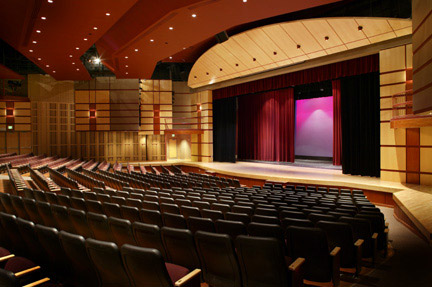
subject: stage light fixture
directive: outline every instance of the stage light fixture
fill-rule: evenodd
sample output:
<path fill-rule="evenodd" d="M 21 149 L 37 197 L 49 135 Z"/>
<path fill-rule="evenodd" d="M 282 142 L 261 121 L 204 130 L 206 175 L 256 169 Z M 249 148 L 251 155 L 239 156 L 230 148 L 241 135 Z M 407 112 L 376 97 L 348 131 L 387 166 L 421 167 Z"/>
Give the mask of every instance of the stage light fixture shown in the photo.
<path fill-rule="evenodd" d="M 192 17 L 195 18 L 198 16 L 196 14 L 192 14 Z"/>

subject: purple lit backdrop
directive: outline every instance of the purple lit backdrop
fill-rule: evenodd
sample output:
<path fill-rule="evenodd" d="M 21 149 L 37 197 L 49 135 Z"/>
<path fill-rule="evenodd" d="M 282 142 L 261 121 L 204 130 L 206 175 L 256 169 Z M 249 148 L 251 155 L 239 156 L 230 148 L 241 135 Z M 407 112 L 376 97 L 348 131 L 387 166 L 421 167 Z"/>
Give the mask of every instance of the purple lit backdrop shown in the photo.
<path fill-rule="evenodd" d="M 296 100 L 296 114 L 295 137 L 295 155 L 325 157 L 333 157 L 333 97 L 323 97 L 321 98 L 317 98 L 301 100 Z"/>

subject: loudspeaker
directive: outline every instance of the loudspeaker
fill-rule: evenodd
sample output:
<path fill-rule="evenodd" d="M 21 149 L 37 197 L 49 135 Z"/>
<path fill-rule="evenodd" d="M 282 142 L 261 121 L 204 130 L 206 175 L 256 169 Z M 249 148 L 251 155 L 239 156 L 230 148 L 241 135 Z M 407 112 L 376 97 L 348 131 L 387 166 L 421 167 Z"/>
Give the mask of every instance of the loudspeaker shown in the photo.
<path fill-rule="evenodd" d="M 221 32 L 215 35 L 215 37 L 218 43 L 222 43 L 228 40 L 229 38 L 228 33 L 227 35 L 226 31 L 222 31 L 224 32 Z"/>

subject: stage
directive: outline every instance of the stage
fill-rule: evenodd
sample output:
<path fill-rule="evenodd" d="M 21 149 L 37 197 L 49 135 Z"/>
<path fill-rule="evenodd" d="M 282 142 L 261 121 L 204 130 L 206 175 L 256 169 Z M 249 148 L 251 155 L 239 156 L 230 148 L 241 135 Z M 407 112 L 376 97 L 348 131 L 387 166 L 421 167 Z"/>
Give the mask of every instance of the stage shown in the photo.
<path fill-rule="evenodd" d="M 209 163 L 201 162 L 177 161 L 149 162 L 130 162 L 134 165 L 180 165 L 186 171 L 204 172 L 219 176 L 234 177 L 239 179 L 241 183 L 251 186 L 255 184 L 261 185 L 266 182 L 289 183 L 309 185 L 314 185 L 331 186 L 364 190 L 370 201 L 374 202 L 379 205 L 390 207 L 394 207 L 394 213 L 395 217 L 413 231 L 431 244 L 432 234 L 432 186 L 424 186 L 385 181 L 378 178 L 360 176 L 344 175 L 340 169 L 317 168 L 301 166 L 294 164 L 279 164 L 251 162 L 224 163 L 218 162 L 213 162 Z"/>

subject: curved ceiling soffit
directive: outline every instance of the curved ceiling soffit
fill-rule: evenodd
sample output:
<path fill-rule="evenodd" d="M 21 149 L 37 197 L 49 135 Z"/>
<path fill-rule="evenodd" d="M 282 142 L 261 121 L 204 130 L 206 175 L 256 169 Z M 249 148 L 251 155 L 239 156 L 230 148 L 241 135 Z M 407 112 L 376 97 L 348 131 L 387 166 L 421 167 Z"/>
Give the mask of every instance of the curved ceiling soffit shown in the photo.
<path fill-rule="evenodd" d="M 133 8 L 120 19 L 96 44 L 98 50 L 103 57 L 103 61 L 115 73 L 118 78 L 150 78 L 157 63 L 191 47 L 220 32 L 238 25 L 283 14 L 337 2 L 341 0 L 318 0 L 290 1 L 282 0 L 250 1 L 245 3 L 240 0 L 213 0 L 201 1 L 183 0 L 183 3 L 194 3 L 187 6 L 175 5 L 167 6 L 166 13 L 160 13 L 159 18 L 152 23 L 142 19 L 146 24 L 140 23 L 140 17 L 146 16 L 142 10 L 142 3 L 138 2 L 134 7 L 141 7 L 136 9 Z M 197 17 L 192 17 L 193 13 Z M 123 36 L 121 31 L 125 31 Z"/>
<path fill-rule="evenodd" d="M 357 18 L 350 17 L 346 18 L 325 18 L 304 20 L 274 24 L 253 29 L 230 37 L 228 41 L 215 45 L 203 54 L 195 63 L 189 75 L 188 84 L 191 88 L 197 88 L 228 80 L 294 64 L 340 52 L 345 51 L 407 35 L 412 34 L 412 21 L 408 19 L 386 18 Z"/>

